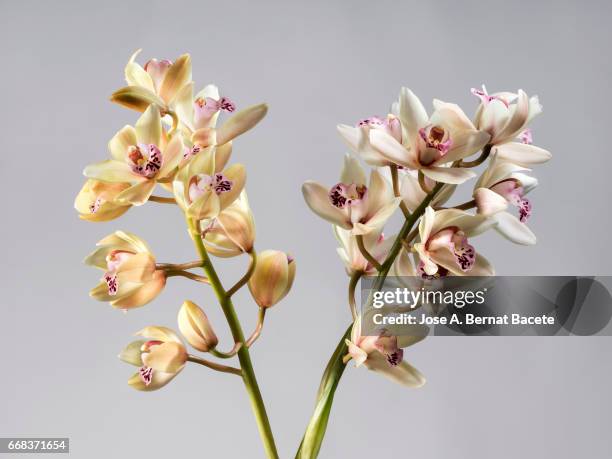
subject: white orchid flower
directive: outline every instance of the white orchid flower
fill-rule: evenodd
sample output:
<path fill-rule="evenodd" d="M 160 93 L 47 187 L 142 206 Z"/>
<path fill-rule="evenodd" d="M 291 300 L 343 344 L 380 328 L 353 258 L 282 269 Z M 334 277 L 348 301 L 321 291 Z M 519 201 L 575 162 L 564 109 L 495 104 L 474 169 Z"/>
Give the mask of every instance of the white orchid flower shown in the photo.
<path fill-rule="evenodd" d="M 548 161 L 552 156 L 549 152 L 533 145 L 531 132 L 527 127 L 533 118 L 542 112 L 542 107 L 537 96 L 528 97 L 524 91 L 520 90 L 516 93 L 504 92 L 488 94 L 484 84 L 480 90 L 472 88 L 471 92 L 480 98 L 481 102 L 477 110 L 475 118 L 475 124 L 477 128 L 488 132 L 491 136 L 490 144 L 495 145 L 498 157 L 524 167 L 528 167 Z"/>
<path fill-rule="evenodd" d="M 525 223 L 532 212 L 532 203 L 524 196 L 538 185 L 537 179 L 523 173 L 530 170 L 511 163 L 501 161 L 496 156 L 476 183 L 473 193 L 479 215 L 490 217 L 496 222 L 495 229 L 502 235 L 516 244 L 531 245 L 536 243 L 536 237 Z M 519 218 L 506 211 L 509 203 L 518 208 Z"/>
<path fill-rule="evenodd" d="M 357 243 L 355 236 L 348 230 L 335 226 L 333 226 L 334 233 L 340 245 L 337 249 L 338 254 L 345 266 L 347 274 L 350 276 L 357 272 L 361 272 L 367 275 L 372 275 L 377 273 L 376 269 L 362 254 Z M 395 239 L 395 236 L 388 238 L 381 233 L 375 232 L 370 232 L 364 236 L 364 246 L 373 257 L 380 263 L 384 261 Z"/>
<path fill-rule="evenodd" d="M 343 139 L 350 149 L 361 157 L 367 164 L 378 167 L 395 164 L 375 149 L 370 142 L 369 135 L 371 130 L 380 130 L 391 136 L 401 143 L 403 138 L 401 122 L 397 116 L 389 113 L 385 119 L 374 116 L 360 120 L 355 126 L 351 126 L 343 124 L 337 126 L 338 131 Z"/>
<path fill-rule="evenodd" d="M 354 235 L 363 235 L 380 230 L 399 205 L 401 198 L 396 198 L 388 183 L 378 171 L 372 171 L 368 185 L 366 185 L 366 176 L 365 172 L 357 160 L 346 154 L 344 166 L 339 183 L 329 188 L 313 181 L 308 181 L 303 184 L 302 191 L 307 204 L 320 217 L 340 227 L 350 231 Z"/>
<path fill-rule="evenodd" d="M 407 387 L 416 388 L 423 386 L 426 382 L 425 378 L 419 371 L 404 360 L 404 348 L 421 341 L 426 335 L 414 336 L 391 336 L 382 331 L 379 336 L 361 336 L 361 320 L 358 316 L 353 325 L 350 339 L 345 340 L 349 353 L 345 356 L 344 361 L 354 360 L 356 367 L 364 366 L 369 369 L 378 373 L 397 383 Z"/>
<path fill-rule="evenodd" d="M 470 120 L 457 105 L 440 101 L 434 99 L 434 112 L 430 118 L 423 105 L 413 92 L 406 88 L 402 88 L 398 104 L 399 116 L 405 135 L 402 142 L 382 130 L 370 130 L 369 137 L 372 146 L 391 162 L 409 169 L 422 171 L 425 176 L 437 182 L 459 184 L 475 176 L 474 172 L 464 168 L 448 167 L 455 161 L 468 157 L 483 148 L 487 143 L 490 137 L 488 133 L 477 130 Z"/>
<path fill-rule="evenodd" d="M 88 178 L 110 183 L 127 183 L 131 185 L 116 195 L 115 201 L 122 204 L 142 205 L 147 202 L 157 183 L 164 184 L 169 184 L 172 179 L 179 164 L 183 150 L 183 145 L 179 135 L 168 139 L 162 127 L 159 109 L 154 105 L 150 105 L 139 118 L 134 127 L 127 125 L 118 132 L 110 141 L 108 146 L 112 159 L 93 164 L 86 167 L 83 173 Z"/>
<path fill-rule="evenodd" d="M 494 269 L 485 257 L 477 253 L 474 247 L 469 244 L 468 237 L 478 235 L 490 228 L 495 224 L 492 220 L 481 215 L 473 215 L 457 209 L 447 209 L 436 211 L 428 206 L 419 224 L 420 242 L 414 244 L 414 248 L 420 259 L 418 271 L 423 277 L 443 277 L 447 275 L 470 276 L 489 276 L 494 274 Z"/>
<path fill-rule="evenodd" d="M 189 159 L 201 151 L 215 147 L 219 150 L 223 149 L 228 157 L 231 151 L 233 139 L 251 129 L 265 117 L 268 108 L 266 104 L 260 104 L 248 107 L 236 113 L 236 106 L 229 98 L 221 96 L 217 86 L 209 84 L 194 96 L 193 91 L 193 82 L 184 87 L 177 96 L 176 107 L 176 112 L 181 122 L 180 127 L 186 145 L 191 145 L 185 150 L 184 159 Z M 220 112 L 235 113 L 219 127 L 216 126 Z"/>

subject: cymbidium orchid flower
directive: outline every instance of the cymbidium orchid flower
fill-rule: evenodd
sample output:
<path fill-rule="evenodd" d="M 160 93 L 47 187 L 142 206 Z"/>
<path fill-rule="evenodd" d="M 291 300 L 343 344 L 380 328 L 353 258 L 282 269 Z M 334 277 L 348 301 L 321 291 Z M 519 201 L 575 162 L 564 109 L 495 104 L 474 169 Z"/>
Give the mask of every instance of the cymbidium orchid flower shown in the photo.
<path fill-rule="evenodd" d="M 273 306 L 285 297 L 289 292 L 291 288 L 295 277 L 296 267 L 295 259 L 288 254 L 274 250 L 267 250 L 258 254 L 256 266 L 254 271 L 248 282 L 248 287 L 254 300 L 262 308 L 268 308 Z"/>
<path fill-rule="evenodd" d="M 457 209 L 448 209 L 436 211 L 428 206 L 419 224 L 419 232 L 420 242 L 414 244 L 414 248 L 419 256 L 418 272 L 423 276 L 443 277 L 447 275 L 470 276 L 489 276 L 495 274 L 492 265 L 469 243 L 468 238 L 479 234 L 492 227 L 495 223 L 490 219 L 480 215 L 473 215 Z"/>
<path fill-rule="evenodd" d="M 126 310 L 142 306 L 153 300 L 165 286 L 166 278 L 165 272 L 156 268 L 155 259 L 146 243 L 141 239 L 130 233 L 122 231 L 118 231 L 97 242 L 97 249 L 84 260 L 85 263 L 103 270 L 104 275 L 100 283 L 90 291 L 90 296 L 100 301 L 109 302 L 114 307 Z"/>
<path fill-rule="evenodd" d="M 140 66 L 135 60 L 141 50 L 137 50 L 131 57 L 125 69 L 125 76 L 128 86 L 120 89 L 112 95 L 110 100 L 131 109 L 143 112 L 151 104 L 155 104 L 165 114 L 175 106 L 178 96 L 191 81 L 191 57 L 187 54 L 182 55 L 173 62 L 166 59 L 159 60 L 155 59 L 149 60 L 144 66 Z"/>
<path fill-rule="evenodd" d="M 525 92 L 519 89 L 518 93 L 504 92 L 489 94 L 483 84 L 482 89 L 472 88 L 471 92 L 481 100 L 475 116 L 475 123 L 478 129 L 484 130 L 491 135 L 490 144 L 495 145 L 500 145 L 513 140 L 524 130 L 530 121 L 543 110 L 537 96 L 529 98 Z"/>
<path fill-rule="evenodd" d="M 131 186 L 115 196 L 115 201 L 120 203 L 138 205 L 146 203 L 157 183 L 166 183 L 170 182 L 181 159 L 183 148 L 180 136 L 174 136 L 168 141 L 163 133 L 159 110 L 156 106 L 150 105 L 141 116 L 134 127 L 127 125 L 118 132 L 109 142 L 109 148 L 112 159 L 90 165 L 85 168 L 84 173 L 86 177 L 111 183 L 129 183 Z"/>
<path fill-rule="evenodd" d="M 124 348 L 118 357 L 125 362 L 138 367 L 138 371 L 127 381 L 132 388 L 142 391 L 153 391 L 159 389 L 169 383 L 185 366 L 188 355 L 184 345 L 175 332 L 168 328 L 159 326 L 149 326 L 135 334 L 148 339 L 134 341 Z"/>
<path fill-rule="evenodd" d="M 479 215 L 490 217 L 496 222 L 495 229 L 502 235 L 513 242 L 526 245 L 536 244 L 536 237 L 525 224 L 532 211 L 532 203 L 524 196 L 538 185 L 538 180 L 521 172 L 530 170 L 517 165 L 502 161 L 496 156 L 476 183 L 474 190 L 474 196 Z M 518 208 L 519 218 L 506 211 L 509 203 Z"/>
<path fill-rule="evenodd" d="M 253 248 L 255 236 L 255 228 L 254 219 L 250 208 L 245 190 L 243 190 L 239 197 L 228 207 L 224 210 L 210 223 L 203 221 L 202 227 L 204 237 L 203 242 L 208 252 L 218 257 L 227 258 L 250 252 Z"/>
<path fill-rule="evenodd" d="M 198 221 L 217 217 L 221 212 L 234 202 L 243 190 L 246 179 L 246 174 L 244 166 L 240 164 L 234 164 L 223 171 L 216 163 L 215 149 L 207 149 L 198 154 L 179 170 L 173 181 L 173 191 L 177 204 L 186 212 L 189 217 Z"/>
<path fill-rule="evenodd" d="M 74 204 L 75 208 L 79 213 L 79 217 L 84 220 L 96 222 L 108 221 L 117 218 L 125 213 L 131 206 L 130 204 L 122 204 L 115 201 L 117 196 L 131 186 L 127 183 L 111 183 L 103 182 L 98 180 L 88 179 L 83 186 L 76 198 Z"/>
<path fill-rule="evenodd" d="M 473 172 L 463 168 L 449 167 L 453 162 L 468 157 L 484 147 L 490 136 L 485 132 L 479 131 L 457 105 L 440 101 L 434 99 L 434 112 L 430 118 L 420 100 L 408 88 L 402 88 L 399 100 L 399 118 L 404 129 L 405 137 L 401 143 L 393 136 L 381 129 L 369 130 L 370 144 L 389 161 L 412 170 L 420 170 L 427 177 L 437 182 L 459 184 L 475 176 Z"/>
<path fill-rule="evenodd" d="M 399 205 L 401 198 L 395 198 L 392 190 L 387 182 L 377 170 L 372 172 L 368 186 L 366 186 L 366 177 L 365 172 L 356 159 L 346 155 L 340 181 L 330 189 L 313 181 L 308 181 L 303 184 L 302 191 L 306 202 L 312 211 L 324 219 L 340 227 L 351 231 L 352 235 L 363 235 L 380 230 Z"/>
<path fill-rule="evenodd" d="M 472 93 L 478 97 L 481 101 L 475 116 L 475 123 L 478 128 L 488 132 L 491 136 L 490 144 L 495 145 L 498 158 L 526 167 L 546 162 L 551 158 L 551 154 L 547 151 L 532 145 L 532 135 L 527 126 L 535 116 L 542 112 L 542 107 L 537 96 L 529 98 L 525 92 L 519 89 L 518 93 L 504 92 L 488 94 L 484 84 L 482 89 L 472 89 Z"/>
<path fill-rule="evenodd" d="M 401 144 L 403 139 L 402 128 L 399 118 L 393 114 L 388 114 L 385 119 L 374 116 L 360 120 L 355 126 L 351 126 L 342 124 L 337 126 L 338 131 L 351 150 L 357 154 L 368 164 L 374 166 L 384 166 L 394 164 L 373 147 L 368 136 L 371 130 L 381 130 L 394 138 Z"/>
<path fill-rule="evenodd" d="M 349 276 L 359 272 L 369 275 L 376 274 L 377 270 L 369 261 L 365 259 L 357 244 L 356 237 L 348 230 L 335 226 L 332 228 L 340 246 L 337 250 L 338 254 L 345 266 L 346 271 Z M 364 246 L 373 257 L 380 263 L 384 261 L 391 246 L 395 239 L 395 235 L 387 239 L 382 233 L 372 232 L 364 235 Z"/>
<path fill-rule="evenodd" d="M 351 338 L 344 341 L 348 347 L 348 353 L 343 360 L 347 361 L 350 359 L 354 360 L 356 367 L 363 365 L 370 370 L 377 372 L 391 380 L 407 387 L 416 388 L 423 386 L 426 382 L 425 378 L 419 371 L 404 360 L 404 349 L 422 340 L 425 336 L 390 336 L 384 330 L 377 336 L 361 336 L 361 320 L 357 317 L 351 331 Z"/>

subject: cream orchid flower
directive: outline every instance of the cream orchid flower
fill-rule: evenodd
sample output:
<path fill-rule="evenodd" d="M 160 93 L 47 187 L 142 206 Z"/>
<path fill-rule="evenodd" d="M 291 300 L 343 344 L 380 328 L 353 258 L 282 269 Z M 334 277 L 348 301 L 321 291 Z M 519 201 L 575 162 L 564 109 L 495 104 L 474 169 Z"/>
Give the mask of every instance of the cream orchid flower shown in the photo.
<path fill-rule="evenodd" d="M 115 202 L 116 196 L 131 186 L 126 183 L 108 183 L 97 180 L 89 179 L 85 183 L 76 198 L 74 204 L 75 208 L 79 213 L 79 217 L 84 220 L 96 222 L 108 221 L 117 218 L 125 213 L 131 206 L 130 204 L 122 204 Z"/>
<path fill-rule="evenodd" d="M 188 84 L 177 97 L 176 111 L 181 121 L 180 126 L 186 145 L 193 145 L 185 152 L 184 159 L 186 160 L 194 156 L 201 151 L 216 146 L 217 150 L 225 150 L 228 157 L 231 152 L 231 144 L 233 139 L 253 128 L 257 124 L 265 117 L 268 108 L 266 104 L 260 104 L 249 107 L 236 113 L 224 122 L 220 127 L 216 126 L 220 112 L 225 111 L 230 113 L 234 112 L 236 108 L 233 102 L 226 97 L 221 97 L 218 88 L 214 85 L 208 85 L 193 98 L 193 84 Z"/>
<path fill-rule="evenodd" d="M 345 362 L 351 359 L 355 361 L 355 367 L 364 366 L 370 370 L 377 372 L 391 380 L 407 387 L 416 388 L 423 386 L 426 382 L 425 378 L 419 371 L 404 360 L 404 348 L 412 345 L 422 340 L 426 336 L 390 336 L 383 330 L 379 336 L 361 336 L 361 320 L 359 316 L 355 321 L 351 331 L 351 338 L 344 341 L 348 347 L 348 353 L 344 358 Z"/>
<path fill-rule="evenodd" d="M 492 265 L 469 244 L 468 237 L 480 234 L 495 225 L 492 220 L 480 215 L 472 215 L 456 209 L 448 209 L 436 211 L 428 206 L 419 224 L 420 242 L 414 244 L 414 248 L 419 256 L 418 272 L 424 277 L 432 276 L 437 277 L 443 277 L 447 275 L 470 276 L 489 276 L 495 274 Z"/>
<path fill-rule="evenodd" d="M 352 235 L 364 235 L 380 229 L 393 213 L 399 205 L 401 198 L 395 198 L 389 184 L 377 170 L 371 173 L 369 185 L 367 187 L 365 172 L 356 159 L 346 154 L 340 181 L 330 189 L 313 181 L 308 181 L 301 186 L 304 197 L 311 210 L 324 219 L 340 227 L 351 231 Z"/>
<path fill-rule="evenodd" d="M 370 144 L 389 161 L 412 170 L 420 170 L 427 177 L 437 182 L 459 184 L 475 176 L 473 172 L 464 168 L 448 167 L 455 161 L 468 157 L 484 147 L 490 136 L 485 132 L 477 130 L 461 109 L 455 104 L 434 100 L 434 112 L 430 118 L 420 100 L 408 88 L 402 88 L 398 104 L 399 118 L 404 129 L 405 138 L 403 144 L 381 129 L 369 130 Z"/>
<path fill-rule="evenodd" d="M 535 116 L 542 112 L 542 107 L 537 96 L 529 98 L 525 92 L 519 89 L 518 93 L 503 92 L 488 94 L 484 84 L 480 90 L 472 88 L 471 92 L 482 100 L 475 115 L 475 123 L 478 128 L 487 132 L 491 135 L 490 144 L 497 146 L 496 151 L 499 158 L 526 167 L 546 162 L 551 158 L 551 154 L 547 151 L 532 145 L 531 131 L 527 130 L 527 126 Z M 518 138 L 519 142 L 513 141 Z"/>
<path fill-rule="evenodd" d="M 125 78 L 128 86 L 120 89 L 111 96 L 111 101 L 115 102 L 128 108 L 142 112 L 151 104 L 157 105 L 165 114 L 175 106 L 177 98 L 182 92 L 183 88 L 189 84 L 192 78 L 191 61 L 189 54 L 182 55 L 173 62 L 165 59 L 161 60 L 153 59 L 149 60 L 144 66 L 140 66 L 135 60 L 141 50 L 137 50 L 130 58 L 125 68 Z"/>
<path fill-rule="evenodd" d="M 180 136 L 173 136 L 170 141 L 166 140 L 162 128 L 159 110 L 156 106 L 150 105 L 141 116 L 134 127 L 127 125 L 116 134 L 109 142 L 109 148 L 112 159 L 90 165 L 85 168 L 84 175 L 89 178 L 111 183 L 130 183 L 130 187 L 124 190 L 115 197 L 116 202 L 126 204 L 141 205 L 147 202 L 157 183 L 166 183 L 170 182 L 180 161 L 183 148 Z"/>
<path fill-rule="evenodd" d="M 337 249 L 338 254 L 345 266 L 347 274 L 351 276 L 357 272 L 363 273 L 366 275 L 372 275 L 377 273 L 376 269 L 369 261 L 365 259 L 357 244 L 356 237 L 348 230 L 335 226 L 333 228 L 336 238 L 340 245 Z M 382 233 L 374 232 L 370 232 L 364 236 L 364 245 L 370 254 L 380 263 L 384 261 L 395 239 L 395 235 L 390 238 L 385 238 Z"/>
<path fill-rule="evenodd" d="M 476 184 L 474 190 L 474 196 L 479 215 L 490 217 L 496 222 L 494 228 L 503 236 L 517 244 L 531 245 L 536 243 L 536 237 L 525 223 L 532 212 L 532 203 L 524 197 L 527 193 L 537 186 L 538 180 L 521 172 L 530 170 L 517 165 L 501 161 L 495 156 Z M 519 218 L 506 211 L 508 204 L 516 206 L 519 212 Z"/>
<path fill-rule="evenodd" d="M 391 136 L 401 143 L 403 138 L 401 122 L 397 116 L 393 114 L 389 114 L 384 119 L 374 116 L 359 121 L 355 126 L 351 126 L 342 124 L 337 126 L 338 131 L 345 142 L 353 152 L 359 155 L 367 164 L 378 167 L 390 165 L 394 164 L 373 147 L 370 141 L 369 135 L 371 130 L 380 130 Z"/>
<path fill-rule="evenodd" d="M 109 302 L 114 307 L 127 310 L 145 305 L 154 299 L 165 286 L 166 278 L 165 272 L 156 268 L 155 259 L 146 243 L 141 239 L 129 232 L 118 231 L 97 242 L 97 249 L 84 260 L 85 264 L 104 270 L 104 275 L 100 283 L 90 291 L 90 296 L 99 301 Z"/>
<path fill-rule="evenodd" d="M 177 204 L 186 212 L 189 217 L 199 221 L 217 217 L 220 213 L 237 199 L 244 187 L 246 179 L 246 172 L 244 166 L 240 164 L 235 164 L 222 171 L 216 163 L 215 149 L 207 149 L 198 154 L 179 170 L 173 181 L 173 190 Z"/>
<path fill-rule="evenodd" d="M 208 252 L 216 256 L 223 258 L 229 258 L 253 251 L 255 236 L 255 227 L 254 218 L 250 208 L 245 190 L 243 190 L 238 198 L 228 207 L 224 210 L 210 223 L 203 221 L 201 223 L 204 237 L 203 242 Z"/>
<path fill-rule="evenodd" d="M 138 367 L 138 371 L 127 381 L 132 388 L 142 391 L 153 391 L 159 389 L 167 384 L 182 371 L 186 363 L 188 355 L 184 345 L 175 332 L 168 328 L 159 326 L 149 326 L 135 334 L 149 339 L 134 341 L 124 348 L 118 357 L 123 361 Z"/>

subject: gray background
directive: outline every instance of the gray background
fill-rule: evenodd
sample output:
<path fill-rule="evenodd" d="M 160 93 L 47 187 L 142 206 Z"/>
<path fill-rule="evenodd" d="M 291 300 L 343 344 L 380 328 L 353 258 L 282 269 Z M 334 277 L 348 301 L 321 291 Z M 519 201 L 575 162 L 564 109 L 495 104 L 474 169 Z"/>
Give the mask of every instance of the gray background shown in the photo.
<path fill-rule="evenodd" d="M 133 369 L 115 357 L 134 332 L 148 323 L 175 326 L 175 312 L 183 299 L 191 298 L 206 308 L 227 346 L 227 334 L 210 292 L 181 279 L 171 283 L 155 303 L 125 315 L 86 297 L 100 274 L 79 264 L 98 239 L 119 227 L 139 234 L 150 243 L 161 261 L 188 261 L 195 256 L 177 209 L 153 204 L 129 212 L 122 220 L 98 225 L 80 222 L 71 204 L 82 183 L 82 166 L 106 158 L 106 142 L 120 126 L 135 120 L 135 114 L 106 102 L 109 94 L 123 84 L 122 70 L 133 49 L 144 47 L 144 57 L 175 57 L 186 50 L 193 55 L 195 80 L 200 86 L 213 81 L 241 107 L 267 100 L 271 108 L 268 118 L 253 132 L 236 141 L 234 159 L 247 165 L 249 195 L 258 225 L 258 247 L 291 250 L 298 262 L 298 277 L 291 295 L 270 313 L 265 332 L 252 353 L 282 457 L 292 457 L 312 408 L 314 395 L 323 366 L 349 320 L 345 299 L 346 281 L 329 226 L 311 214 L 302 201 L 300 184 L 311 177 L 330 185 L 336 182 L 344 150 L 334 125 L 385 111 L 403 84 L 411 87 L 428 104 L 433 97 L 455 101 L 471 114 L 477 103 L 468 88 L 485 82 L 492 91 L 521 88 L 540 95 L 546 112 L 533 124 L 536 143 L 554 152 L 554 160 L 536 170 L 542 186 L 533 193 L 534 215 L 530 223 L 540 240 L 537 246 L 523 249 L 489 233 L 477 240 L 477 248 L 495 263 L 500 274 L 610 274 L 609 152 L 610 134 L 610 2 L 533 2 L 251 2 L 236 0 L 229 2 L 0 2 L 0 29 L 2 108 L 0 115 L 3 262 L 0 268 L 2 294 L 0 346 L 0 435 L 70 436 L 73 458 L 137 457 L 263 457 L 256 429 L 239 379 L 190 366 L 166 389 L 150 394 L 136 393 L 125 384 Z M 610 457 L 612 346 L 609 338 L 434 338 L 408 351 L 405 356 L 429 377 L 423 390 L 406 390 L 365 371 L 350 369 L 341 383 L 321 458 L 385 456 L 431 458 Z M 236 303 L 247 329 L 254 323 L 255 308 L 244 291 Z M 224 264 L 223 279 L 239 277 L 245 263 L 241 260 Z"/>

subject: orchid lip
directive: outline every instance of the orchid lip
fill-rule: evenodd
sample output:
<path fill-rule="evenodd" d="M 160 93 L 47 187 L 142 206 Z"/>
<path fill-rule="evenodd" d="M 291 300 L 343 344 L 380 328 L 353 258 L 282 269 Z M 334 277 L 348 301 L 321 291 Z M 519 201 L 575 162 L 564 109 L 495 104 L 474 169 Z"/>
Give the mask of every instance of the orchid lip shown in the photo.
<path fill-rule="evenodd" d="M 203 195 L 208 190 L 213 190 L 218 195 L 232 190 L 233 186 L 233 181 L 230 180 L 221 173 L 216 173 L 212 176 L 204 174 L 199 174 L 191 178 L 188 191 L 191 202 L 195 201 L 199 197 Z"/>
<path fill-rule="evenodd" d="M 151 384 L 153 377 L 153 372 L 154 370 L 150 367 L 142 366 L 144 367 L 140 367 L 138 371 L 140 378 L 147 387 Z"/>
<path fill-rule="evenodd" d="M 331 188 L 329 192 L 329 198 L 332 205 L 341 209 L 352 205 L 362 200 L 367 192 L 367 187 L 364 185 L 338 183 Z"/>
<path fill-rule="evenodd" d="M 384 122 L 380 117 L 376 116 L 372 116 L 358 121 L 356 127 L 373 127 L 382 126 Z"/>
<path fill-rule="evenodd" d="M 524 197 L 525 192 L 521 183 L 515 179 L 511 178 L 498 182 L 489 188 L 503 197 L 510 203 L 518 208 L 519 212 L 519 221 L 525 223 L 532 214 L 532 203 L 528 199 Z"/>
<path fill-rule="evenodd" d="M 97 213 L 100 208 L 102 204 L 103 200 L 101 197 L 97 197 L 93 203 L 89 206 L 89 210 L 91 214 L 93 214 Z"/>
<path fill-rule="evenodd" d="M 118 284 L 117 275 L 112 272 L 108 272 L 104 274 L 104 279 L 107 285 L 108 290 L 108 294 L 111 296 L 115 296 L 117 294 L 118 290 Z"/>
<path fill-rule="evenodd" d="M 152 178 L 158 173 L 162 165 L 162 154 L 159 148 L 153 144 L 139 144 L 138 146 L 134 145 L 128 149 L 127 157 L 127 161 L 132 171 L 136 174 L 146 178 Z"/>

